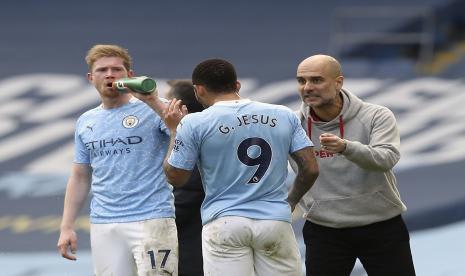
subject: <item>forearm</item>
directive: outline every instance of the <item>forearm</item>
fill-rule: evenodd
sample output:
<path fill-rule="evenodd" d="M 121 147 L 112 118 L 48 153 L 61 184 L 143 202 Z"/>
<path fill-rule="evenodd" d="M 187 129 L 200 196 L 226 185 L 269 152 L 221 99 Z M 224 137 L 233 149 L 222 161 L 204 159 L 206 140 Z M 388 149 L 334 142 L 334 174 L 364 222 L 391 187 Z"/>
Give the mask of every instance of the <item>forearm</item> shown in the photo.
<path fill-rule="evenodd" d="M 77 183 L 70 182 L 67 187 L 64 201 L 63 218 L 62 216 L 61 228 L 73 229 L 75 221 L 87 198 L 89 192 L 89 188 L 83 187 L 84 188 L 78 187 Z"/>
<path fill-rule="evenodd" d="M 293 153 L 291 156 L 297 165 L 298 171 L 292 187 L 289 192 L 287 200 L 293 210 L 296 205 L 300 200 L 308 191 L 313 185 L 317 178 L 319 174 L 319 170 L 318 165 L 315 158 L 313 150 L 310 148 L 306 148 Z"/>
<path fill-rule="evenodd" d="M 167 106 L 166 103 L 161 100 L 158 96 L 155 96 L 145 101 L 147 105 L 155 111 L 159 116 L 163 118 L 163 113 Z"/>
<path fill-rule="evenodd" d="M 169 163 L 168 161 L 172 152 L 174 146 L 175 140 L 176 132 L 173 128 L 173 130 L 170 130 L 170 140 L 168 148 L 163 164 L 163 168 L 168 181 L 168 182 L 174 186 L 171 181 L 172 180 L 173 168 Z"/>
<path fill-rule="evenodd" d="M 308 191 L 312 186 L 317 177 L 313 175 L 306 176 L 302 173 L 298 173 L 290 190 L 288 194 L 288 196 L 287 200 L 293 210 L 294 208 L 300 200 Z"/>
<path fill-rule="evenodd" d="M 73 164 L 70 177 L 68 181 L 65 195 L 64 204 L 63 214 L 61 226 L 62 229 L 66 228 L 71 229 L 74 227 L 74 223 L 82 207 L 86 200 L 89 193 L 91 182 L 90 167 L 86 164 Z"/>
<path fill-rule="evenodd" d="M 379 171 L 386 171 L 392 169 L 399 160 L 400 158 L 400 153 L 397 147 L 391 144 L 377 145 L 365 145 L 357 141 L 347 141 L 346 139 L 347 148 L 342 154 L 349 160 L 353 162 L 362 168 L 370 170 Z"/>

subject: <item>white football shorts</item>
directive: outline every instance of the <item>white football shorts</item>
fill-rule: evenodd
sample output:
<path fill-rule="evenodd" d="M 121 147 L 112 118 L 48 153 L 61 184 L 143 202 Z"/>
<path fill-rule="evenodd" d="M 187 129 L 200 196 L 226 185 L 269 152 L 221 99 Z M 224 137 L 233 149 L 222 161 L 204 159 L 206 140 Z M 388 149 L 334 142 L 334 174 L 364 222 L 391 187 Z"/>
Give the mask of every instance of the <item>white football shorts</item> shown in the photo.
<path fill-rule="evenodd" d="M 91 224 L 90 229 L 92 257 L 94 267 L 95 276 L 133 276 L 142 275 L 146 276 L 165 275 L 178 275 L 178 245 L 176 224 L 174 218 L 163 218 L 135 222 L 121 223 L 97 224 Z"/>
<path fill-rule="evenodd" d="M 302 276 L 302 269 L 301 258 L 296 239 L 291 224 L 287 222 L 274 220 L 258 220 L 235 216 L 226 216 L 214 220 L 204 225 L 202 232 L 202 247 L 204 263 L 204 271 L 205 275 L 224 276 L 250 276 L 254 275 L 261 276 L 279 275 L 294 276 Z"/>

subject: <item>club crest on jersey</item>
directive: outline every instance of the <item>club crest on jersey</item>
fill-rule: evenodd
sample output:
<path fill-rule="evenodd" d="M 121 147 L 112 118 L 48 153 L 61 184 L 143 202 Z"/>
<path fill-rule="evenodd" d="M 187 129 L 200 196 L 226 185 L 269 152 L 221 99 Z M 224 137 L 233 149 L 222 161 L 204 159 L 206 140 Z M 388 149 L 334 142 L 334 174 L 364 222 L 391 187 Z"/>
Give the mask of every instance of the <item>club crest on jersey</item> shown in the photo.
<path fill-rule="evenodd" d="M 129 115 L 123 119 L 122 124 L 125 128 L 133 128 L 138 125 L 139 121 L 139 120 L 136 116 L 132 115 Z"/>

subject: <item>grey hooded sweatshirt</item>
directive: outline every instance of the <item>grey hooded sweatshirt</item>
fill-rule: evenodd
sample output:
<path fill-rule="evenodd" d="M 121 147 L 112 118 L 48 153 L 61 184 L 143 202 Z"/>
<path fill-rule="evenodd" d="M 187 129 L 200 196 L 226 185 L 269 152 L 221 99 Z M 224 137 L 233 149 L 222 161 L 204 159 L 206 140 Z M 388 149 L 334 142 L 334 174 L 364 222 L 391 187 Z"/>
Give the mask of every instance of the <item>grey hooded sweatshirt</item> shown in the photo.
<path fill-rule="evenodd" d="M 396 185 L 396 180 L 392 170 L 400 157 L 400 137 L 394 115 L 388 108 L 365 102 L 346 90 L 342 89 L 343 107 L 339 116 L 329 122 L 315 121 L 311 119 L 308 105 L 302 104 L 299 114 L 303 126 L 308 132 L 310 138 L 313 142 L 320 173 L 314 185 L 301 201 L 300 205 L 304 210 L 304 217 L 314 223 L 328 227 L 341 228 L 361 226 L 389 219 L 405 211 L 406 207 L 401 200 Z M 319 135 L 326 132 L 331 133 L 345 139 L 347 143 L 345 151 L 341 153 L 332 154 L 320 148 Z"/>

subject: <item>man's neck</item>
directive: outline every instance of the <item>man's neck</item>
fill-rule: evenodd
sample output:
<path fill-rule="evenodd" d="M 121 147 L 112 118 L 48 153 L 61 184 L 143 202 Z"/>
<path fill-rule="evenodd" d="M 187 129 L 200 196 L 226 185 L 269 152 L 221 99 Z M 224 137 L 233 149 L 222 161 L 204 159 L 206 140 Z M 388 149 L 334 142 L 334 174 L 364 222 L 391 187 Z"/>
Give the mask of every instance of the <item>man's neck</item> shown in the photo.
<path fill-rule="evenodd" d="M 111 109 L 119 107 L 129 102 L 132 97 L 132 95 L 130 94 L 126 94 L 116 97 L 102 97 L 102 107 L 105 109 Z"/>
<path fill-rule="evenodd" d="M 227 101 L 240 100 L 241 98 L 238 93 L 234 92 L 233 93 L 219 94 L 212 100 L 213 104 L 217 102 L 223 101 Z"/>

